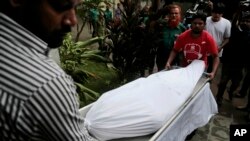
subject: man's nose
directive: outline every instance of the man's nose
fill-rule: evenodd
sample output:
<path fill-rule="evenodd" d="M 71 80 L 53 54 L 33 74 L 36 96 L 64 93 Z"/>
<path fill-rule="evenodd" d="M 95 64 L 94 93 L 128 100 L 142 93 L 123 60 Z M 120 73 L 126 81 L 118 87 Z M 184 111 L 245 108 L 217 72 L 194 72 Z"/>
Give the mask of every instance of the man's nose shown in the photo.
<path fill-rule="evenodd" d="M 75 26 L 77 24 L 77 20 L 75 8 L 74 10 L 73 8 L 71 9 L 70 10 L 66 12 L 66 14 L 64 18 L 64 24 L 71 26 Z"/>

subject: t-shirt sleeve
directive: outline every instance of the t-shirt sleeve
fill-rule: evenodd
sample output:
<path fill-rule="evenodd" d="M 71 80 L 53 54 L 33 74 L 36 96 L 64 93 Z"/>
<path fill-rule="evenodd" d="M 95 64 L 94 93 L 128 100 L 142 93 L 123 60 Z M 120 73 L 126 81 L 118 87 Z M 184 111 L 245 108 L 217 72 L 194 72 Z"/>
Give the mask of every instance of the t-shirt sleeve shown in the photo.
<path fill-rule="evenodd" d="M 229 38 L 231 35 L 231 24 L 228 20 L 227 23 L 225 33 L 224 38 Z"/>

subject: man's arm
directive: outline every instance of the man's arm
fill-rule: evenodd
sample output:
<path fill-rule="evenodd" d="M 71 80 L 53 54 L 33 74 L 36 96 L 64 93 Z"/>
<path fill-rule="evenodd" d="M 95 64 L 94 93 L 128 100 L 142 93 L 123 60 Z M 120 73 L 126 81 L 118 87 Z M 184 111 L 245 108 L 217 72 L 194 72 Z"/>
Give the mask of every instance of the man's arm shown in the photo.
<path fill-rule="evenodd" d="M 34 123 L 33 128 L 38 130 L 32 133 L 48 141 L 86 141 L 90 137 L 84 129 L 84 118 L 80 115 L 79 110 L 79 104 L 77 95 L 73 81 L 69 77 L 61 75 L 53 78 L 42 85 L 33 95 L 26 104 L 28 113 L 31 113 L 25 115 L 34 115 L 28 118 L 32 119 L 32 123 Z"/>
<path fill-rule="evenodd" d="M 172 49 L 172 50 L 169 57 L 165 67 L 167 69 L 171 69 L 171 64 L 174 59 L 176 56 L 178 52 L 174 49 Z"/>
<path fill-rule="evenodd" d="M 213 57 L 213 68 L 212 72 L 208 74 L 208 75 L 210 79 L 210 80 L 214 78 L 218 68 L 220 62 L 219 57 L 217 54 L 216 55 L 212 55 Z"/>
<path fill-rule="evenodd" d="M 230 36 L 231 36 L 231 23 L 228 21 L 227 21 L 225 33 L 224 38 L 220 46 L 219 47 L 219 51 L 218 49 L 219 52 L 228 44 Z"/>
<path fill-rule="evenodd" d="M 222 43 L 219 47 L 218 49 L 220 49 L 218 51 L 220 52 L 228 43 L 229 42 L 229 38 L 224 38 L 223 42 Z"/>
<path fill-rule="evenodd" d="M 209 34 L 207 35 L 208 39 L 207 37 L 208 41 L 208 46 L 209 48 L 208 53 L 210 53 L 213 58 L 213 69 L 211 73 L 208 73 L 208 77 L 211 79 L 213 79 L 214 78 L 218 68 L 220 62 L 218 50 L 216 43 L 213 37 Z"/>

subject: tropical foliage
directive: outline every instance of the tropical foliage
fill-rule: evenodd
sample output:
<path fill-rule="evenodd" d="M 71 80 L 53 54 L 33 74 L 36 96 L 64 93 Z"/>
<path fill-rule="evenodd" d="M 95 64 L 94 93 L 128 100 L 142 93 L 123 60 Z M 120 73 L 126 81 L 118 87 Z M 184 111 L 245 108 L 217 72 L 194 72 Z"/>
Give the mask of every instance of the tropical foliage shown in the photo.
<path fill-rule="evenodd" d="M 152 6 L 151 10 L 147 16 L 148 20 L 144 21 L 141 11 L 139 11 L 139 6 L 142 0 L 119 0 L 123 7 L 122 12 L 122 20 L 121 24 L 109 27 L 109 34 L 104 37 L 97 37 L 89 39 L 85 41 L 78 41 L 81 33 L 82 35 L 83 28 L 88 21 L 89 23 L 89 12 L 91 8 L 95 7 L 103 13 L 102 7 L 99 3 L 103 3 L 113 5 L 113 1 L 103 0 L 84 0 L 77 8 L 77 14 L 82 24 L 77 26 L 77 34 L 73 42 L 72 36 L 69 34 L 64 41 L 63 46 L 60 51 L 61 64 L 65 71 L 72 76 L 76 84 L 78 93 L 80 94 L 81 107 L 95 101 L 100 95 L 102 93 L 112 88 L 114 88 L 144 75 L 144 70 L 148 69 L 152 71 L 154 63 L 155 52 L 159 43 L 159 32 L 155 30 L 155 22 L 161 15 L 162 10 L 158 10 L 160 0 L 151 0 Z M 105 49 L 95 49 L 88 47 L 94 43 L 105 44 Z M 101 90 L 97 87 L 93 87 L 93 86 L 106 87 L 107 88 Z M 107 78 L 106 76 L 107 74 L 110 76 L 119 79 Z M 103 73 L 105 70 L 109 72 L 105 74 Z M 103 81 L 103 84 L 98 82 Z"/>
<path fill-rule="evenodd" d="M 101 40 L 105 37 L 97 37 L 84 41 L 80 41 L 75 43 L 72 39 L 72 38 L 71 34 L 68 34 L 64 41 L 62 46 L 59 51 L 61 60 L 61 64 L 62 68 L 66 71 L 67 74 L 71 75 L 75 82 L 80 98 L 81 106 L 83 106 L 93 102 L 99 97 L 102 91 L 95 89 L 95 91 L 91 89 L 88 83 L 90 83 L 90 80 L 95 81 L 101 81 L 105 82 L 103 85 L 104 87 L 106 82 L 107 87 L 112 82 L 107 82 L 105 81 L 107 80 L 102 80 L 104 76 L 100 74 L 105 71 L 109 73 L 116 73 L 116 69 L 113 67 L 108 58 L 102 56 L 100 50 L 89 48 L 90 45 L 97 42 Z M 102 70 L 94 70 L 92 69 L 98 66 L 102 66 Z M 92 63 L 95 62 L 94 64 Z M 89 65 L 92 64 L 94 65 Z"/>

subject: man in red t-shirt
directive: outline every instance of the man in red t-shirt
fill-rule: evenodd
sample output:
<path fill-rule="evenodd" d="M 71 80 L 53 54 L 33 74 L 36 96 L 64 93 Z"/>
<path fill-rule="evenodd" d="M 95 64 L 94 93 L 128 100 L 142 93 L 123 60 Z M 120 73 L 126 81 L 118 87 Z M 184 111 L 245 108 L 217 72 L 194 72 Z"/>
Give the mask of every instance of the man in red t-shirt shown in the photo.
<path fill-rule="evenodd" d="M 211 54 L 213 58 L 213 69 L 211 73 L 208 73 L 208 78 L 213 79 L 217 70 L 219 63 L 218 51 L 216 43 L 212 36 L 206 31 L 204 30 L 206 21 L 206 15 L 200 13 L 193 16 L 191 22 L 191 29 L 188 30 L 179 35 L 175 43 L 173 50 L 172 50 L 167 62 L 166 67 L 167 69 L 171 68 L 171 64 L 177 53 L 182 52 L 184 56 L 182 64 L 184 67 L 191 63 L 192 61 L 197 59 L 199 60 L 203 60 L 206 64 L 207 67 L 207 54 Z"/>

